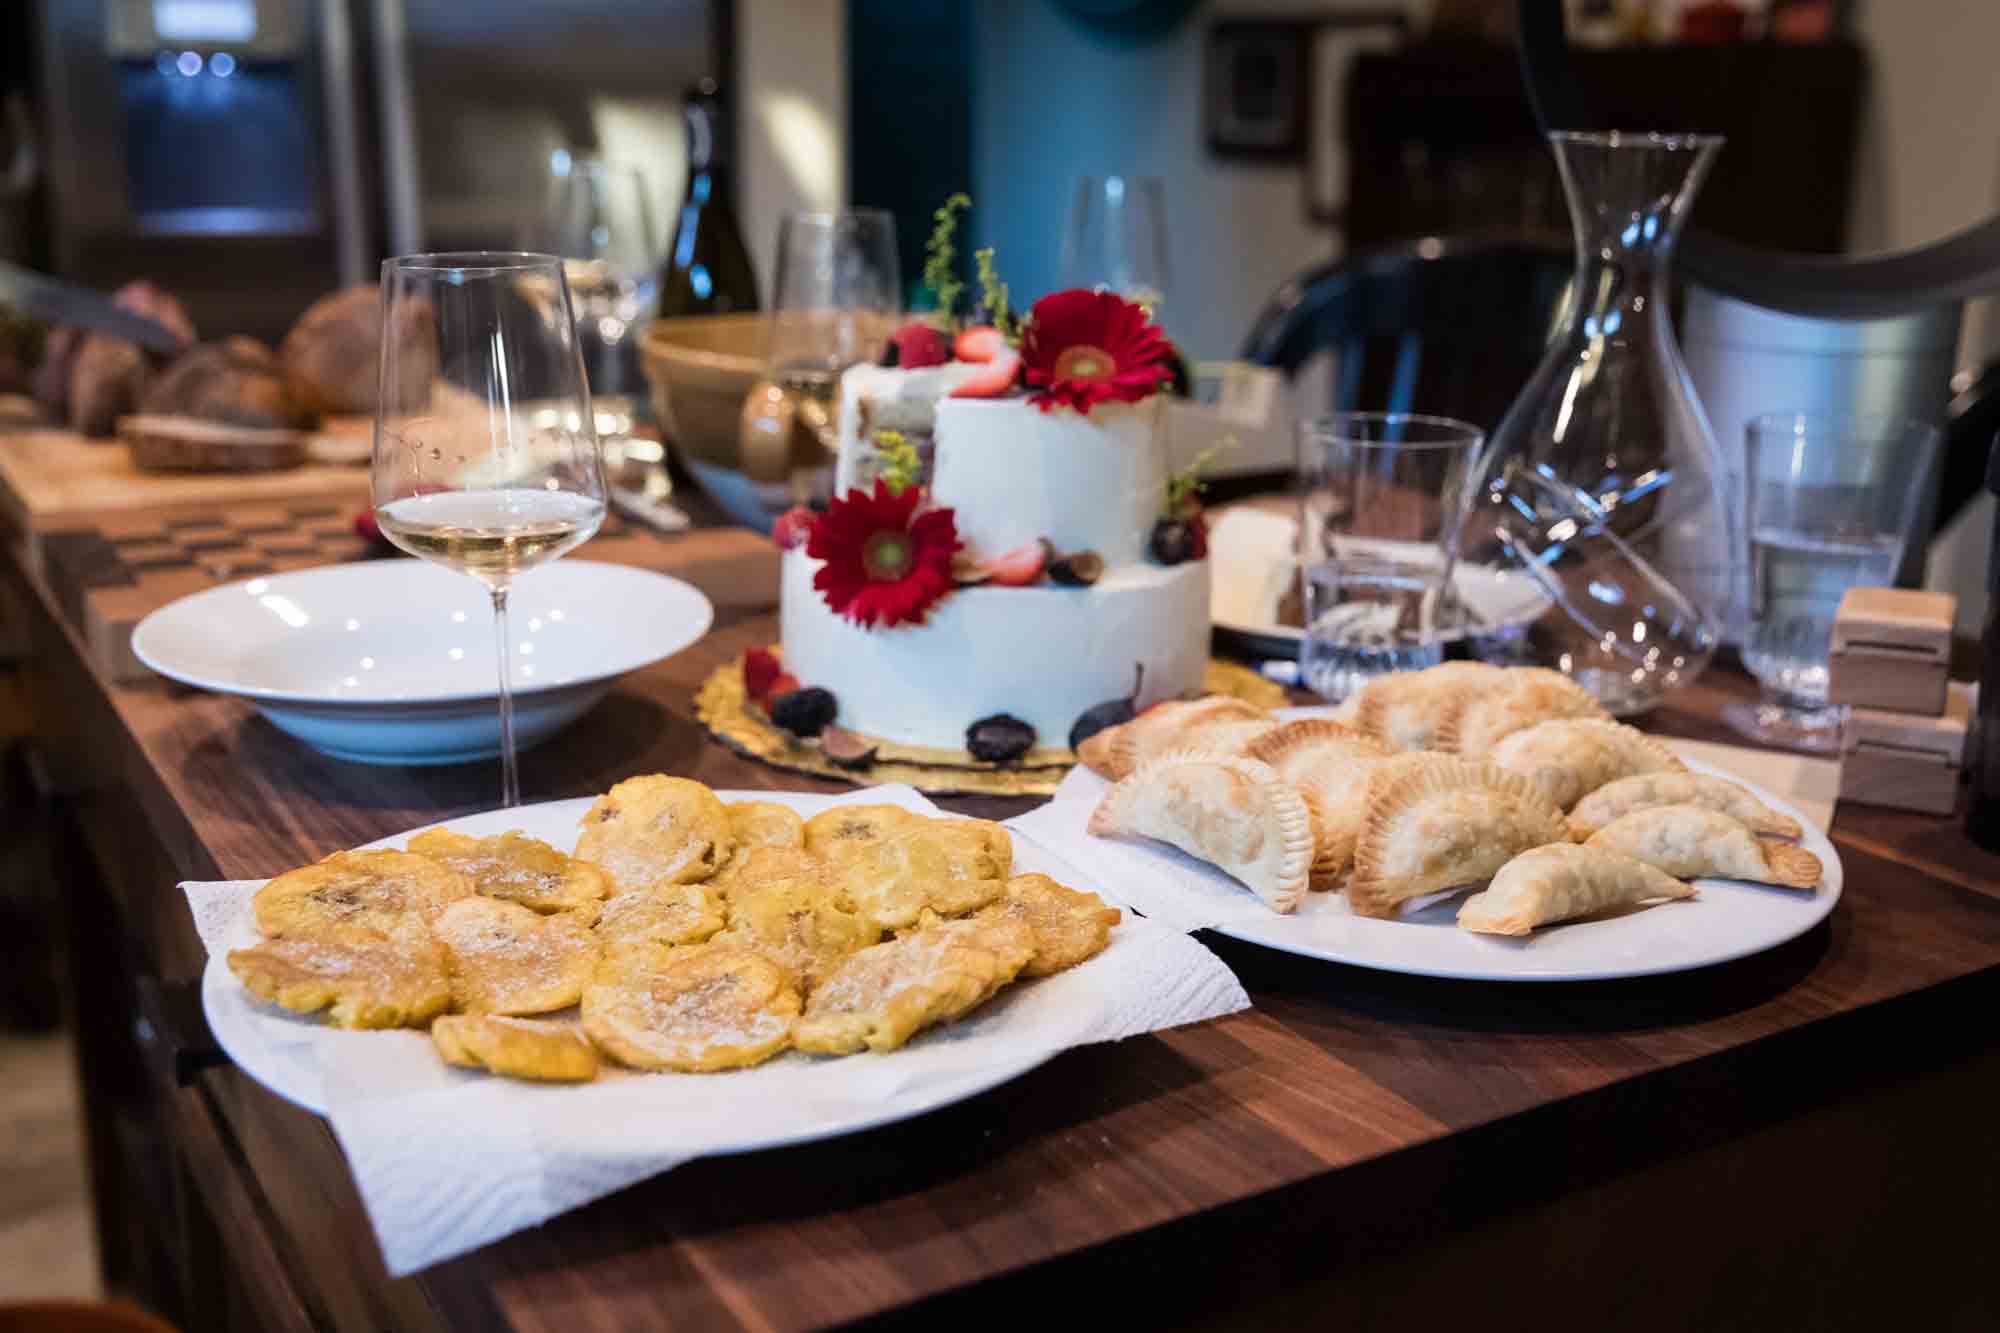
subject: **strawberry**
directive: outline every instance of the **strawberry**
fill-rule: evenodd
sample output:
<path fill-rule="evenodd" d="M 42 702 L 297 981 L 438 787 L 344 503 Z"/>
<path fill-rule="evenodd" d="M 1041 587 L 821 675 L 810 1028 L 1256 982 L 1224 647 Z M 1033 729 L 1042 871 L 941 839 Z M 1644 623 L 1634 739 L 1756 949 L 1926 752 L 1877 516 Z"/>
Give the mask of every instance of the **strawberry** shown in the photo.
<path fill-rule="evenodd" d="M 914 369 L 945 364 L 952 358 L 952 349 L 942 332 L 926 323 L 914 321 L 901 327 L 889 340 L 894 356 L 893 365 L 906 369 Z"/>
<path fill-rule="evenodd" d="M 1001 330 L 989 325 L 969 326 L 957 334 L 952 346 L 953 355 L 960 361 L 982 363 L 995 361 L 1013 353 Z"/>
<path fill-rule="evenodd" d="M 982 568 L 988 576 L 987 582 L 994 586 L 1015 587 L 1028 586 L 1040 580 L 1047 565 L 1055 554 L 1047 539 L 1038 539 L 983 564 Z"/>
<path fill-rule="evenodd" d="M 801 682 L 794 676 L 789 673 L 780 672 L 772 681 L 766 701 L 767 706 L 774 705 L 785 696 L 799 691 L 802 687 Z"/>
<path fill-rule="evenodd" d="M 806 506 L 795 506 L 780 515 L 775 522 L 771 534 L 773 542 L 782 550 L 791 550 L 804 547 L 819 516 Z"/>
<path fill-rule="evenodd" d="M 353 529 L 357 536 L 370 543 L 385 543 L 386 539 L 380 528 L 373 511 L 365 509 L 356 514 L 353 520 Z"/>
<path fill-rule="evenodd" d="M 743 675 L 746 694 L 751 701 L 761 703 L 772 694 L 773 684 L 783 675 L 781 663 L 776 655 L 769 650 L 759 648 L 746 651 L 743 666 Z"/>
<path fill-rule="evenodd" d="M 1003 396 L 1012 389 L 1018 377 L 1022 363 L 1019 354 L 1010 352 L 989 362 L 986 368 L 952 389 L 950 396 L 954 398 L 989 398 Z"/>

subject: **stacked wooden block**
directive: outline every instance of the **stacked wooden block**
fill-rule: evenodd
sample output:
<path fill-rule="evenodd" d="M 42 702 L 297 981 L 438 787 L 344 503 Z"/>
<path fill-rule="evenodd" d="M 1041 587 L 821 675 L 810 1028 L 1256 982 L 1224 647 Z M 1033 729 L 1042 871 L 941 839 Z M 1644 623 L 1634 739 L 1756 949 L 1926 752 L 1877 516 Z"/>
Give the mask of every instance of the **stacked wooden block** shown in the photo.
<path fill-rule="evenodd" d="M 1843 800 L 1944 815 L 1954 812 L 1971 714 L 1973 686 L 1948 681 L 1955 599 L 1947 594 L 1873 587 L 1848 589 L 1836 614 L 1830 654 L 1829 702 L 1846 706 L 1840 795 Z"/>

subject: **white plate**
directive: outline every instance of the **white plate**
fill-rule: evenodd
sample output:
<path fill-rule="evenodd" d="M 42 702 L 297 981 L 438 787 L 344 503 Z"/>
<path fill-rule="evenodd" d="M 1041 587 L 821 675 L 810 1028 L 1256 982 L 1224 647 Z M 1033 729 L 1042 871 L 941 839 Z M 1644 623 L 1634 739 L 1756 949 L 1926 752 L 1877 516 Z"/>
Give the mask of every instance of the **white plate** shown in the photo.
<path fill-rule="evenodd" d="M 429 1069 L 438 1063 L 423 1033 L 347 1032 L 255 1000 L 227 968 L 226 949 L 217 949 L 208 959 L 202 982 L 203 1008 L 217 1042 L 239 1068 L 276 1094 L 311 1112 L 327 1113 L 323 1074 L 341 1043 L 406 1041 L 411 1063 Z M 829 1118 L 826 1103 L 791 1132 L 742 1138 L 717 1151 L 751 1151 L 856 1132 L 928 1112 L 993 1088 L 1045 1063 L 1053 1052 L 1037 1052 L 1030 1056 L 978 1065 L 959 1079 L 924 1088 L 917 1096 L 845 1105 Z M 485 812 L 426 827 L 446 827 L 476 837 L 518 829 L 567 851 L 574 847 L 579 819 L 592 802 L 587 798 Z M 758 800 L 784 803 L 808 817 L 834 804 L 891 800 L 923 813 L 942 813 L 911 789 L 901 800 L 879 788 L 871 792 L 831 795 L 750 791 L 717 793 L 723 800 Z M 702 1098 L 706 1080 L 697 1077 L 639 1076 L 658 1089 L 662 1098 Z M 250 947 L 260 939 L 247 912 L 231 929 L 227 948 Z M 401 847 L 422 828 L 367 844 L 368 848 Z M 605 1077 L 625 1077 L 613 1068 Z"/>
<path fill-rule="evenodd" d="M 1811 893 L 1732 881 L 1699 879 L 1700 896 L 1692 901 L 1664 903 L 1617 917 L 1548 926 L 1518 940 L 1463 931 L 1454 924 L 1464 894 L 1452 895 L 1394 921 L 1360 918 L 1349 910 L 1345 894 L 1315 893 L 1290 917 L 1273 913 L 1268 922 L 1235 919 L 1215 929 L 1232 938 L 1308 957 L 1407 974 L 1488 981 L 1583 981 L 1639 977 L 1701 968 L 1771 949 L 1809 931 L 1831 913 L 1842 892 L 1843 870 L 1833 844 L 1792 805 L 1722 769 L 1689 758 L 1689 769 L 1738 781 L 1772 808 L 1793 816 L 1807 829 L 1801 844 L 1819 858 L 1825 871 L 1818 891 Z"/>
<path fill-rule="evenodd" d="M 377 764 L 438 764 L 490 757 L 499 753 L 494 640 L 489 595 L 473 578 L 415 559 L 391 559 L 325 567 L 238 582 L 185 597 L 147 616 L 133 632 L 133 651 L 149 668 L 176 681 L 249 700 L 277 727 L 336 757 Z M 549 736 L 597 702 L 619 676 L 684 650 L 705 635 L 714 614 L 706 596 L 679 579 L 623 566 L 568 559 L 521 575 L 510 597 L 517 737 L 523 749 Z"/>

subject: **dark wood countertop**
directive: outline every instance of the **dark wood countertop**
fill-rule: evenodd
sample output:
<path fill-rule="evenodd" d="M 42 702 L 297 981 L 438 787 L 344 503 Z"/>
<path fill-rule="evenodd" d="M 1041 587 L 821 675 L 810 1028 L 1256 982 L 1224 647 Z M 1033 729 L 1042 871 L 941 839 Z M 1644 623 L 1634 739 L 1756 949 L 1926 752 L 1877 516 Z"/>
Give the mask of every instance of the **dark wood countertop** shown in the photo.
<path fill-rule="evenodd" d="M 1299 959 L 1211 938 L 1251 991 L 1254 1010 L 1200 1026 L 1069 1053 L 1001 1089 L 910 1123 L 821 1144 L 692 1164 L 408 1280 L 387 1279 L 330 1130 L 225 1067 L 202 1075 L 197 1088 L 249 1196 L 251 1246 L 218 1262 L 286 1274 L 300 1327 L 583 1329 L 825 1326 L 873 1318 L 922 1326 L 1055 1321 L 1107 1308 L 1126 1321 L 1424 1327 L 1472 1312 L 1487 1326 L 1811 1327 L 1929 1313 L 1938 1327 L 1994 1312 L 1980 1284 L 1976 1240 L 2000 1215 L 2000 1178 L 1982 1094 L 2000 1089 L 1986 1027 L 2000 984 L 2000 858 L 1976 850 L 1953 821 L 1843 806 L 1832 833 L 1847 871 L 1843 900 L 1828 922 L 1790 946 L 1697 973 L 1627 982 L 1529 987 L 1405 978 Z M 201 959 L 176 879 L 266 876 L 340 848 L 493 804 L 495 768 L 367 769 L 315 755 L 234 701 L 159 684 L 116 688 L 97 677 L 49 602 L 12 570 L 35 631 L 39 742 L 79 794 L 79 824 L 148 963 L 168 979 L 197 975 Z M 634 772 L 673 771 L 720 787 L 811 788 L 811 780 L 758 767 L 709 742 L 691 714 L 691 693 L 715 665 L 776 635 L 768 610 L 732 609 L 686 654 L 628 678 L 589 716 L 521 760 L 526 801 L 589 795 Z M 1716 669 L 1651 721 L 1659 731 L 1718 739 L 1717 709 L 1752 688 L 1740 674 Z M 1947 1195 L 1973 1212 L 1934 1229 L 1902 1224 Z M 1917 1264 L 1930 1287 L 1888 1280 L 1872 1304 L 1867 1273 Z M 116 867 L 126 833 L 141 825 L 157 859 Z M 949 804 L 1001 816 L 1033 803 L 984 800 Z"/>

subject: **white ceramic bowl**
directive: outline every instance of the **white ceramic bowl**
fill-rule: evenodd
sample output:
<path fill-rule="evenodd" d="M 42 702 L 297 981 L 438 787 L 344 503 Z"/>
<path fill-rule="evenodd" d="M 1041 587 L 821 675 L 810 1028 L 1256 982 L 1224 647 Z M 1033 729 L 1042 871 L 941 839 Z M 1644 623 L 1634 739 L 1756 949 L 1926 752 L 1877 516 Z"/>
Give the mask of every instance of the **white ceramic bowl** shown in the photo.
<path fill-rule="evenodd" d="M 497 674 L 490 599 L 484 587 L 468 576 L 414 559 L 398 558 L 324 567 L 238 582 L 180 599 L 146 617 L 133 632 L 133 652 L 152 670 L 182 683 L 247 699 L 280 729 L 333 756 L 361 763 L 411 765 L 461 762 L 498 755 Z M 622 566 L 568 559 L 520 576 L 510 597 L 516 736 L 521 749 L 545 739 L 595 705 L 620 675 L 666 658 L 701 639 L 712 621 L 712 606 L 701 592 L 678 579 Z"/>

